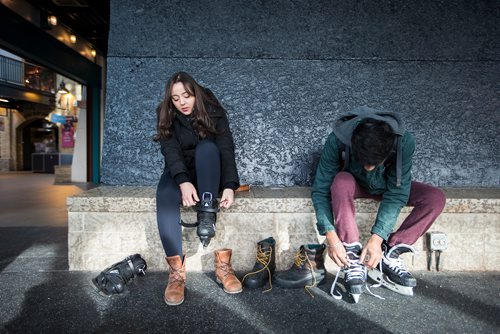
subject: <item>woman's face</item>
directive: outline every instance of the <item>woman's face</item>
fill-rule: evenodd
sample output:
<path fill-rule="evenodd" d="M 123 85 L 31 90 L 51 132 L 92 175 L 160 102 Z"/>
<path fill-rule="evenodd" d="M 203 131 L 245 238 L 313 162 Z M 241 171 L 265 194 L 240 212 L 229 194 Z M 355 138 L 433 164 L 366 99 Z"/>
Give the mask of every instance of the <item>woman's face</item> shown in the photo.
<path fill-rule="evenodd" d="M 171 93 L 172 97 L 172 102 L 178 111 L 185 115 L 190 115 L 193 111 L 195 103 L 195 96 L 189 94 L 186 90 L 183 83 L 179 82 L 173 85 Z"/>

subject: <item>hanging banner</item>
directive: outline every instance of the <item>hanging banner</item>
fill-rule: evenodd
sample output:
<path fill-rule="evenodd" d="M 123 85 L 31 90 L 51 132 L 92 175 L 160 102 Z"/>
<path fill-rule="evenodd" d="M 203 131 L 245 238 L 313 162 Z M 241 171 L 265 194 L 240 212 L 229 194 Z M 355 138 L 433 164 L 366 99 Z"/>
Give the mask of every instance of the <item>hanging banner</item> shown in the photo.
<path fill-rule="evenodd" d="M 61 130 L 62 138 L 62 143 L 61 143 L 63 148 L 73 148 L 75 143 L 74 142 L 74 128 L 73 123 L 75 118 L 71 116 L 67 117 L 65 117 L 64 116 L 65 122 Z"/>
<path fill-rule="evenodd" d="M 62 131 L 62 147 L 65 148 L 73 148 L 74 146 L 74 133 L 72 127 L 71 129 L 67 129 L 63 128 Z"/>

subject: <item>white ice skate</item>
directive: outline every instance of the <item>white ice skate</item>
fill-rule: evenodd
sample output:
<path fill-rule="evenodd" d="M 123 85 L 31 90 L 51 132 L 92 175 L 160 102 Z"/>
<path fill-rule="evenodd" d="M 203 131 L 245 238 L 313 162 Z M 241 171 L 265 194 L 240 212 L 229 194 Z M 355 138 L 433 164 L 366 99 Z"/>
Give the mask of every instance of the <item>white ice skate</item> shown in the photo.
<path fill-rule="evenodd" d="M 413 296 L 413 289 L 416 285 L 416 280 L 405 268 L 403 259 L 399 255 L 407 252 L 416 253 L 415 249 L 412 246 L 404 244 L 400 244 L 391 248 L 390 250 L 384 249 L 384 254 L 381 262 L 378 268 L 373 269 L 368 272 L 368 276 L 373 280 L 378 283 L 372 287 L 376 287 L 381 285 L 386 287 L 391 290 L 403 295 Z"/>

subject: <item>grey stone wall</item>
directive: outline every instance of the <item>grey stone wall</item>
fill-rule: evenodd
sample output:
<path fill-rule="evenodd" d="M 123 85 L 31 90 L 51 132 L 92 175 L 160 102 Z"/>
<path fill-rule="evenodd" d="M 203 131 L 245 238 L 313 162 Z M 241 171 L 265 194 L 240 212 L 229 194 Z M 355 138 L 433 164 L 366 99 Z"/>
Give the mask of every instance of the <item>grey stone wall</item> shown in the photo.
<path fill-rule="evenodd" d="M 417 141 L 414 168 L 414 179 L 442 186 L 500 186 L 500 96 L 500 4 L 494 1 L 427 1 L 411 2 L 383 1 L 244 1 L 215 0 L 210 2 L 194 1 L 121 1 L 111 0 L 111 24 L 107 68 L 107 89 L 103 155 L 102 181 L 107 184 L 148 185 L 156 183 L 163 168 L 163 161 L 158 145 L 151 140 L 155 132 L 155 107 L 162 97 L 166 80 L 175 71 L 183 70 L 190 73 L 202 84 L 212 89 L 227 109 L 236 143 L 237 162 L 242 182 L 260 185 L 310 185 L 322 146 L 337 116 L 359 105 L 388 109 L 402 113 Z"/>

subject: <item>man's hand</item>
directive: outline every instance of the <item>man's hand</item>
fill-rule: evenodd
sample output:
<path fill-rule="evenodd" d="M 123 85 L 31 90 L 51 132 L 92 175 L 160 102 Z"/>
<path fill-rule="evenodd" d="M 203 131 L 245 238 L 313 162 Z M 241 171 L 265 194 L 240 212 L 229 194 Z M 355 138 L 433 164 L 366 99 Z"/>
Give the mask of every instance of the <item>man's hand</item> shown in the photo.
<path fill-rule="evenodd" d="M 327 248 L 329 257 L 340 267 L 348 266 L 348 263 L 346 251 L 342 242 L 337 235 L 335 231 L 328 231 L 326 234 Z"/>
<path fill-rule="evenodd" d="M 360 256 L 360 263 L 364 264 L 368 269 L 373 269 L 379 263 L 382 258 L 382 250 L 381 246 L 384 239 L 378 235 L 373 234 L 368 240 L 364 247 Z"/>
<path fill-rule="evenodd" d="M 224 189 L 221 197 L 220 206 L 221 207 L 228 209 L 233 203 L 234 201 L 234 190 L 229 188 L 225 188 L 227 189 Z"/>
<path fill-rule="evenodd" d="M 182 196 L 182 202 L 183 206 L 188 207 L 195 205 L 199 200 L 197 193 L 197 191 L 193 184 L 189 182 L 184 182 L 179 185 L 180 187 L 181 192 Z"/>

